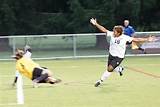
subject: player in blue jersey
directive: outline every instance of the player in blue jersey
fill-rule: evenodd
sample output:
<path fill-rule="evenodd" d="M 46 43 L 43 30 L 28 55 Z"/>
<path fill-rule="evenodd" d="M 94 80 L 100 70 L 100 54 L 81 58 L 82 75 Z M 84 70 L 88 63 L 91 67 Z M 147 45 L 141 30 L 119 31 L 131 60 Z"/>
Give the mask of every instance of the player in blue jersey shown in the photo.
<path fill-rule="evenodd" d="M 130 25 L 129 24 L 129 20 L 124 20 L 124 28 L 123 32 L 124 34 L 129 36 L 132 37 L 134 36 L 135 32 L 134 28 Z M 130 45 L 131 44 L 132 49 L 134 49 L 141 50 L 144 54 L 145 52 L 145 50 L 138 46 L 136 42 L 129 42 L 131 43 L 127 42 L 127 45 Z"/>

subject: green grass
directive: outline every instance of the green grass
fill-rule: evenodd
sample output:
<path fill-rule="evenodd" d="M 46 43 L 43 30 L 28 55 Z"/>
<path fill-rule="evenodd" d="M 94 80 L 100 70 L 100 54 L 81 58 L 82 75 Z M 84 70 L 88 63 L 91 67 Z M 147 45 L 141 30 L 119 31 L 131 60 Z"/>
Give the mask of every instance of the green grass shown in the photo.
<path fill-rule="evenodd" d="M 121 78 L 117 73 L 113 73 L 109 79 L 104 82 L 104 84 L 99 87 L 94 87 L 95 81 L 100 78 L 101 74 L 105 71 L 106 58 L 92 58 L 88 59 L 83 59 L 61 60 L 47 60 L 35 61 L 44 66 L 46 66 L 53 71 L 55 77 L 60 78 L 64 81 L 59 84 L 52 86 L 42 86 L 38 88 L 32 88 L 32 82 L 24 77 L 24 86 L 25 104 L 21 106 L 17 105 L 7 105 L 11 103 L 16 103 L 16 89 L 11 87 L 12 82 L 14 73 L 14 62 L 8 61 L 1 61 L 0 64 L 0 106 L 5 107 L 159 107 L 160 103 L 159 98 L 160 100 L 160 78 L 156 78 L 145 74 L 128 69 L 125 69 L 124 74 Z M 122 64 L 127 68 L 134 68 L 141 71 L 155 75 L 160 76 L 160 57 L 127 57 Z"/>

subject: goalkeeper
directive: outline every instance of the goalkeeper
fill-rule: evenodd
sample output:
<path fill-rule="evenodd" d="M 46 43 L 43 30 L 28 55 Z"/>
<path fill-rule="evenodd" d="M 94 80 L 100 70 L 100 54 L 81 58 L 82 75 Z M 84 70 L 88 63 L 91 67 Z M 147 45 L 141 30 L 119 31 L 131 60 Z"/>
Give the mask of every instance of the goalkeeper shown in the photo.
<path fill-rule="evenodd" d="M 27 45 L 22 49 L 24 50 L 24 54 L 23 57 L 30 58 L 31 58 L 32 53 L 31 48 L 31 47 Z M 16 71 L 14 81 L 12 85 L 13 86 L 15 86 L 16 83 L 18 78 L 19 73 L 20 72 Z M 13 57 L 14 57 L 14 56 L 13 55 Z"/>
<path fill-rule="evenodd" d="M 12 57 L 16 59 L 16 70 L 20 73 L 27 77 L 33 81 L 33 86 L 36 87 L 38 86 L 38 83 L 48 83 L 53 84 L 61 82 L 61 81 L 62 80 L 53 78 L 52 72 L 46 68 L 45 67 L 41 67 L 40 65 L 36 63 L 30 58 L 31 56 L 31 51 L 30 47 L 28 51 L 28 48 L 25 53 L 23 50 L 17 49 L 15 55 Z M 18 75 L 18 73 L 16 73 L 16 75 L 13 85 L 15 85 L 17 81 Z"/>

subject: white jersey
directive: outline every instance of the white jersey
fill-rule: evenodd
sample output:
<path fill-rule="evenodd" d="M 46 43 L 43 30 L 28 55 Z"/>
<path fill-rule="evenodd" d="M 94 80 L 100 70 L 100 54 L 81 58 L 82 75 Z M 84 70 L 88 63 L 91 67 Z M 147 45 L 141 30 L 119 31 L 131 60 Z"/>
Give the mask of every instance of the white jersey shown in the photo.
<path fill-rule="evenodd" d="M 107 31 L 107 36 L 110 36 L 111 37 L 110 42 L 109 52 L 112 56 L 116 56 L 120 58 L 124 58 L 126 49 L 126 43 L 127 41 L 130 42 L 134 39 L 133 38 L 123 34 L 122 35 L 118 37 L 114 37 L 113 32 L 109 31 Z"/>

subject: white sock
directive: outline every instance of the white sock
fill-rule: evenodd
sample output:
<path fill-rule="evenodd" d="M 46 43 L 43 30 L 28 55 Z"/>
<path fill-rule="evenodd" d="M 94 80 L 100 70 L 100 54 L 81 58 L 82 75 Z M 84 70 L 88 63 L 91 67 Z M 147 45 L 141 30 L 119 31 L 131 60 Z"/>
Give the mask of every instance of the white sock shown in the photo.
<path fill-rule="evenodd" d="M 111 72 L 105 71 L 101 77 L 102 82 L 103 81 L 108 78 L 111 74 Z"/>
<path fill-rule="evenodd" d="M 123 68 L 120 66 L 118 66 L 113 70 L 117 72 L 117 73 L 122 72 Z"/>

